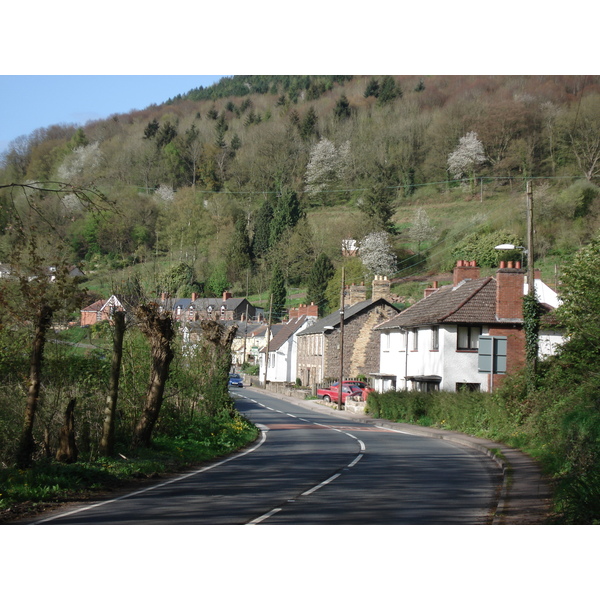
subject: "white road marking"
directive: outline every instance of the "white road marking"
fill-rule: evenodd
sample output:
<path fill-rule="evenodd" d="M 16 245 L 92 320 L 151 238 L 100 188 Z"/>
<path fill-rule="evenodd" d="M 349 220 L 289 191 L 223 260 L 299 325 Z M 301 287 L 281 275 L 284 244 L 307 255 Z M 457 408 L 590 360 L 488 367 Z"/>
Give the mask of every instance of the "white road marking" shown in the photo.
<path fill-rule="evenodd" d="M 44 523 L 82 512 L 98 507 L 117 502 L 124 499 L 145 493 L 183 480 L 190 477 L 207 471 L 253 452 L 261 446 L 266 440 L 266 432 L 268 428 L 261 424 L 255 424 L 261 431 L 261 438 L 255 445 L 243 452 L 231 456 L 221 461 L 175 478 L 150 487 L 146 488 L 109 500 L 87 506 L 54 516 L 49 517 L 36 522 L 32 524 Z"/>
<path fill-rule="evenodd" d="M 247 523 L 247 525 L 252 525 L 257 524 L 267 519 L 278 512 L 282 510 L 282 508 L 275 508 L 269 512 Z"/>
<path fill-rule="evenodd" d="M 418 437 L 420 436 L 417 434 L 407 432 L 382 426 L 376 425 L 375 426 L 375 427 L 381 429 L 392 432 L 396 433 L 400 433 L 406 435 Z"/>

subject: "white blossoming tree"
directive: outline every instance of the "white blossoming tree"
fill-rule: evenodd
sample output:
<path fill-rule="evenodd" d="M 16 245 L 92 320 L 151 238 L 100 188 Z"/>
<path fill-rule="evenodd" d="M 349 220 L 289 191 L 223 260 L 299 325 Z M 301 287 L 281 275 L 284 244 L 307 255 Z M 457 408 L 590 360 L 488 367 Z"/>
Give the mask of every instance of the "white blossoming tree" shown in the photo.
<path fill-rule="evenodd" d="M 58 169 L 58 175 L 61 180 L 70 182 L 85 178 L 89 180 L 92 179 L 95 172 L 101 165 L 102 159 L 102 153 L 99 147 L 99 142 L 93 142 L 93 143 L 76 147 L 65 159 Z"/>
<path fill-rule="evenodd" d="M 337 149 L 334 143 L 327 139 L 323 138 L 313 146 L 310 156 L 305 175 L 305 190 L 308 196 L 312 198 L 317 198 L 324 192 L 333 186 L 343 181 L 347 174 L 351 158 L 349 141 L 343 143 Z M 330 202 L 326 199 L 320 203 L 327 204 Z"/>
<path fill-rule="evenodd" d="M 359 255 L 364 266 L 372 275 L 383 275 L 390 276 L 397 271 L 397 261 L 390 242 L 390 237 L 388 233 L 381 231 L 369 234 L 361 240 L 359 247 Z"/>
<path fill-rule="evenodd" d="M 471 181 L 471 185 L 474 186 L 475 169 L 486 161 L 486 157 L 482 143 L 478 138 L 476 132 L 470 132 L 460 139 L 458 145 L 454 151 L 448 156 L 448 169 L 453 178 L 458 179 L 468 177 Z"/>

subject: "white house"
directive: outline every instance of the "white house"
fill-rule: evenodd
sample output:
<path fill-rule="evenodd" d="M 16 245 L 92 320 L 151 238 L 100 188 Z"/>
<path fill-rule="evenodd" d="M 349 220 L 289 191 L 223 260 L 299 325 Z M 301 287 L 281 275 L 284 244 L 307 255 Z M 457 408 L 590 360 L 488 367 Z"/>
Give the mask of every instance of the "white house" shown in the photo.
<path fill-rule="evenodd" d="M 297 377 L 297 353 L 298 347 L 297 334 L 311 325 L 317 320 L 317 316 L 301 315 L 289 319 L 273 337 L 268 345 L 268 361 L 265 366 L 265 357 L 267 353 L 267 345 L 260 352 L 260 380 L 264 380 L 266 367 L 266 380 L 273 382 L 295 382 Z"/>
<path fill-rule="evenodd" d="M 380 333 L 380 373 L 371 373 L 374 389 L 381 392 L 391 388 L 405 389 L 457 391 L 464 388 L 472 390 L 490 391 L 499 385 L 505 375 L 516 371 L 525 364 L 525 337 L 523 328 L 522 299 L 527 289 L 524 272 L 517 263 L 502 264 L 494 277 L 479 278 L 479 269 L 474 262 L 458 261 L 454 272 L 452 285 L 430 288 L 425 291 L 425 298 L 376 328 Z M 542 306 L 547 313 L 559 304 L 555 293 L 537 278 L 534 283 Z M 558 331 L 543 330 L 540 335 L 540 355 L 552 354 L 562 339 Z"/>

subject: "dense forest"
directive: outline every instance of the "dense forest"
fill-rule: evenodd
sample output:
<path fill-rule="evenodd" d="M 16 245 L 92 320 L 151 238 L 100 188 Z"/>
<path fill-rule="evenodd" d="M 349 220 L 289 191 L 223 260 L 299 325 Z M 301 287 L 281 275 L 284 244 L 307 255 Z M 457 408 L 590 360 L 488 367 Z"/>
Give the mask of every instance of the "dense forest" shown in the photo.
<path fill-rule="evenodd" d="M 143 280 L 149 291 L 189 297 L 192 290 L 211 297 L 229 288 L 234 294 L 256 294 L 268 291 L 276 265 L 289 288 L 312 289 L 309 299 L 324 307 L 335 302 L 335 294 L 310 284 L 318 258 L 330 261 L 334 270 L 342 264 L 342 240 L 365 240 L 370 234 L 385 233 L 394 258 L 386 273 L 399 278 L 410 273 L 444 271 L 458 258 L 477 258 L 484 267 L 498 258 L 489 256 L 490 239 L 524 243 L 524 181 L 533 179 L 536 204 L 536 258 L 540 265 L 557 265 L 590 240 L 598 226 L 598 178 L 600 174 L 600 76 L 237 76 L 224 78 L 210 87 L 191 90 L 157 105 L 77 126 L 57 124 L 15 139 L 0 159 L 0 263 L 9 264 L 16 227 L 37 227 L 40 235 L 58 235 L 65 243 L 63 251 L 89 275 L 147 266 Z M 76 194 L 50 195 L 35 188 L 51 189 L 59 184 L 95 190 L 109 201 L 103 210 L 90 211 Z M 44 213 L 44 227 L 32 201 L 33 195 L 51 197 Z M 373 271 L 366 265 L 348 263 L 352 278 L 367 278 Z M 34 184 L 29 190 L 10 186 L 15 184 Z"/>

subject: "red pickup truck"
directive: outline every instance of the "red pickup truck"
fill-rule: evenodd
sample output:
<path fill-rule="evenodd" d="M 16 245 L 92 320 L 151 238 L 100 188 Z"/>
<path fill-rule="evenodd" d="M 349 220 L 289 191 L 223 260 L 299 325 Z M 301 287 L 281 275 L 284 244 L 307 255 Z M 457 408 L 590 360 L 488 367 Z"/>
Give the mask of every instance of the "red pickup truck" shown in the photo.
<path fill-rule="evenodd" d="M 325 401 L 338 402 L 339 385 L 337 384 L 326 388 L 317 390 L 317 396 Z M 347 385 L 345 381 L 342 388 L 342 404 L 345 403 L 346 398 L 349 397 L 354 398 L 358 400 L 362 400 L 363 391 L 361 388 L 353 385 Z"/>

